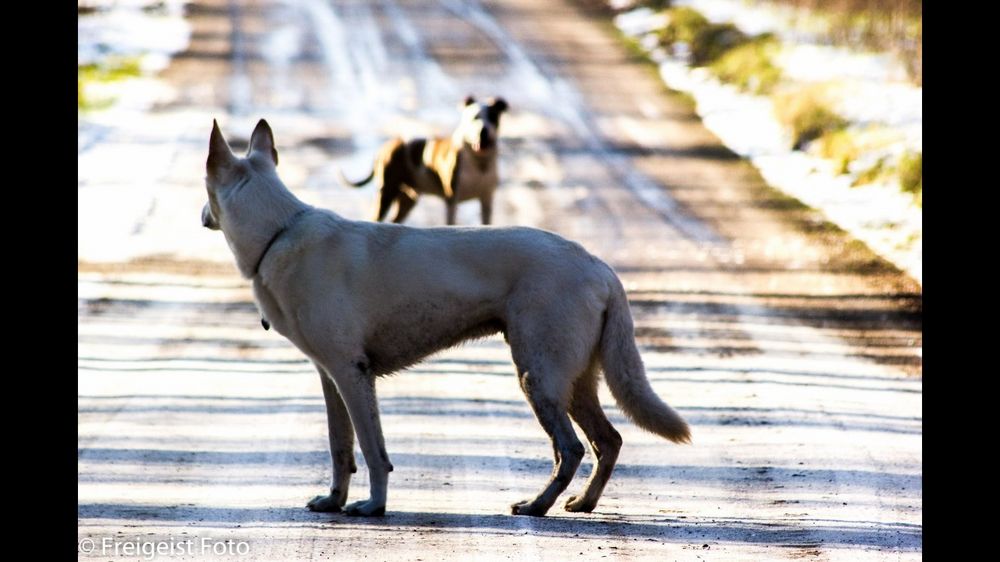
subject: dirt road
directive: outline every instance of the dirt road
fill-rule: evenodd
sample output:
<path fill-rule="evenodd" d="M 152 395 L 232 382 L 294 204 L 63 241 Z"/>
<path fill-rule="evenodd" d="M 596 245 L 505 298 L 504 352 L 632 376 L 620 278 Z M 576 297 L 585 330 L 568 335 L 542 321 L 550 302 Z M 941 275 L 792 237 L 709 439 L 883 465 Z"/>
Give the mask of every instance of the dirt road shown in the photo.
<path fill-rule="evenodd" d="M 81 121 L 79 165 L 79 533 L 81 558 L 129 559 L 127 542 L 173 544 L 159 559 L 245 559 L 488 560 L 635 559 L 668 560 L 918 560 L 922 549 L 921 288 L 813 213 L 765 187 L 752 168 L 718 145 L 682 99 L 667 92 L 646 66 L 631 59 L 600 14 L 572 0 L 410 1 L 308 0 L 241 2 L 203 0 L 188 7 L 193 41 L 162 75 L 170 87 L 150 110 Z M 651 384 L 692 424 L 694 445 L 677 446 L 643 432 L 624 419 L 602 386 L 603 404 L 626 441 L 616 470 L 595 513 L 583 516 L 554 509 L 543 519 L 509 516 L 508 505 L 537 491 L 549 473 L 551 448 L 518 389 L 508 351 L 499 337 L 448 351 L 378 385 L 387 445 L 393 465 L 386 518 L 364 519 L 308 512 L 305 502 L 328 487 L 329 463 L 320 383 L 310 365 L 280 335 L 262 330 L 245 280 L 239 278 L 222 235 L 200 228 L 205 154 L 212 117 L 218 118 L 235 148 L 242 148 L 257 118 L 266 117 L 276 133 L 282 179 L 301 198 L 356 220 L 370 217 L 375 191 L 339 187 L 336 170 L 362 178 L 377 144 L 389 136 L 446 133 L 457 120 L 456 104 L 467 93 L 504 96 L 512 107 L 501 123 L 502 183 L 494 209 L 494 222 L 542 227 L 576 240 L 614 266 L 627 287 Z M 444 204 L 425 198 L 411 216 L 416 227 L 443 223 Z M 367 493 L 367 474 L 360 452 L 351 500 Z M 478 206 L 460 207 L 459 222 L 476 224 Z M 589 453 L 569 493 L 578 490 L 591 466 Z"/>

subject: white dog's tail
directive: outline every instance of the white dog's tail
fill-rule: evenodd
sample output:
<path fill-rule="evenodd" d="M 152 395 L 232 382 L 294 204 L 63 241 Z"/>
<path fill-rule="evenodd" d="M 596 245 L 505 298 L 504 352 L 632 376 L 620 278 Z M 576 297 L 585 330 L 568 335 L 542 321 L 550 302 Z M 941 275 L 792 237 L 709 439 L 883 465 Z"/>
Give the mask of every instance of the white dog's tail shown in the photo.
<path fill-rule="evenodd" d="M 690 428 L 677 412 L 659 398 L 652 389 L 646 376 L 642 360 L 635 343 L 633 322 L 626 295 L 619 281 L 613 286 L 606 313 L 600 345 L 600 359 L 608 386 L 617 403 L 629 419 L 642 428 L 677 443 L 690 443 Z"/>

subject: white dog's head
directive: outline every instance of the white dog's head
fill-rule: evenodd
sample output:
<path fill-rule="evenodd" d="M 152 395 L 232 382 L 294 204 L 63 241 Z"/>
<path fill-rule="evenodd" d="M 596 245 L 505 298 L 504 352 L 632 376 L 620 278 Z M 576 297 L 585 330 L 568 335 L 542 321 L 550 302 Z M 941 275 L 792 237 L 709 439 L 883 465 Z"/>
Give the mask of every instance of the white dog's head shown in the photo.
<path fill-rule="evenodd" d="M 214 119 L 206 167 L 206 187 L 208 195 L 208 201 L 203 208 L 201 215 L 203 227 L 219 231 L 222 227 L 223 216 L 221 203 L 236 192 L 249 181 L 251 169 L 273 173 L 278 161 L 278 156 L 274 143 L 272 132 L 266 120 L 260 119 L 252 134 L 246 158 L 240 158 L 233 154 L 216 121 Z"/>

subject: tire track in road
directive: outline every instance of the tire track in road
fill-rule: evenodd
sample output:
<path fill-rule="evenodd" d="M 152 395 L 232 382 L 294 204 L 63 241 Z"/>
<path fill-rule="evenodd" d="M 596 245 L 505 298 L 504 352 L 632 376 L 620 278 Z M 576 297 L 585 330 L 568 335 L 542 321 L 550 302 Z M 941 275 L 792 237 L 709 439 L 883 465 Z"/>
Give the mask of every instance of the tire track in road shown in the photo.
<path fill-rule="evenodd" d="M 253 87 L 246 64 L 246 54 L 250 47 L 244 36 L 243 13 L 241 2 L 234 0 L 228 0 L 228 13 L 231 24 L 230 42 L 232 53 L 230 60 L 231 70 L 227 110 L 229 114 L 236 116 L 246 116 L 254 112 L 253 99 Z"/>
<path fill-rule="evenodd" d="M 297 6 L 305 12 L 312 27 L 312 35 L 318 43 L 326 69 L 331 78 L 329 96 L 335 101 L 334 118 L 348 129 L 356 150 L 371 154 L 381 140 L 376 133 L 383 114 L 379 109 L 384 105 L 392 106 L 390 90 L 384 89 L 376 75 L 383 75 L 386 67 L 384 51 L 378 31 L 373 24 L 370 9 L 363 3 L 351 6 L 350 33 L 345 25 L 346 14 L 342 15 L 337 13 L 330 2 L 323 0 L 297 0 Z"/>
<path fill-rule="evenodd" d="M 447 10 L 476 27 L 496 44 L 506 56 L 511 67 L 511 73 L 537 105 L 548 108 L 554 117 L 570 126 L 579 141 L 583 142 L 589 152 L 600 160 L 626 186 L 634 193 L 641 203 L 659 215 L 687 238 L 704 246 L 724 245 L 724 240 L 698 219 L 682 211 L 666 191 L 641 173 L 623 155 L 610 149 L 603 141 L 604 136 L 594 121 L 575 88 L 555 72 L 543 70 L 538 61 L 532 59 L 477 0 L 458 2 L 454 0 L 438 0 Z"/>

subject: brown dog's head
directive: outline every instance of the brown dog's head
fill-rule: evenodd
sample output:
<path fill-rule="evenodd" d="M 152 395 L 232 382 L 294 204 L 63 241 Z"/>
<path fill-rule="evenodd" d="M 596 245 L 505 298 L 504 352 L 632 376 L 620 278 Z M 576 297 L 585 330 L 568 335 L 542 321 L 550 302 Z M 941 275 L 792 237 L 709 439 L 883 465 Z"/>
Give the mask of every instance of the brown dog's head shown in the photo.
<path fill-rule="evenodd" d="M 460 123 L 455 133 L 456 140 L 460 139 L 462 143 L 469 146 L 476 153 L 485 153 L 495 150 L 497 146 L 500 115 L 509 108 L 507 102 L 502 98 L 490 98 L 484 103 L 477 102 L 472 96 L 468 96 L 464 101 Z"/>

